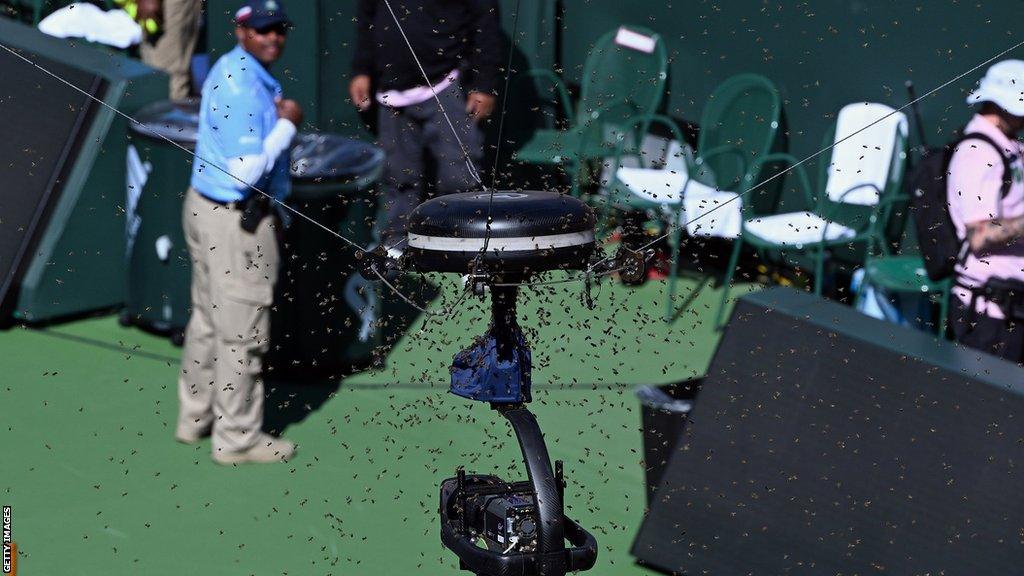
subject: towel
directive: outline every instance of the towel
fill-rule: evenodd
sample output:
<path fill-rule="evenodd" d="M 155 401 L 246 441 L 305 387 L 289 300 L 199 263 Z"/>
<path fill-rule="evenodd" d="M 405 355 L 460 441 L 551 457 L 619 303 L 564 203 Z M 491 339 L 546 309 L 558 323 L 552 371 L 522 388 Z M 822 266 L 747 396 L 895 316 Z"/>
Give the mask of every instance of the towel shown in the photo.
<path fill-rule="evenodd" d="M 884 104 L 872 103 L 855 103 L 843 107 L 838 114 L 834 142 L 839 142 L 832 150 L 831 162 L 828 168 L 827 195 L 834 202 L 839 202 L 841 197 L 844 203 L 870 206 L 879 203 L 878 191 L 874 187 L 865 186 L 857 189 L 842 197 L 851 188 L 865 184 L 871 184 L 879 190 L 885 190 L 890 173 L 897 133 L 906 138 L 908 122 L 905 115 Z M 852 134 L 850 138 L 841 142 L 843 138 Z"/>
<path fill-rule="evenodd" d="M 853 229 L 837 223 L 829 221 L 811 212 L 801 212 L 787 213 L 754 218 L 746 222 L 746 230 L 753 235 L 777 244 L 794 246 L 798 248 L 820 242 L 824 236 L 826 240 L 833 241 L 852 237 L 856 234 Z"/>
<path fill-rule="evenodd" d="M 98 7 L 87 3 L 74 3 L 58 10 L 48 16 L 38 24 L 39 30 L 49 35 L 61 38 L 83 38 L 88 41 L 95 42 L 123 49 L 142 42 L 142 28 L 123 9 L 115 9 L 104 11 Z"/>

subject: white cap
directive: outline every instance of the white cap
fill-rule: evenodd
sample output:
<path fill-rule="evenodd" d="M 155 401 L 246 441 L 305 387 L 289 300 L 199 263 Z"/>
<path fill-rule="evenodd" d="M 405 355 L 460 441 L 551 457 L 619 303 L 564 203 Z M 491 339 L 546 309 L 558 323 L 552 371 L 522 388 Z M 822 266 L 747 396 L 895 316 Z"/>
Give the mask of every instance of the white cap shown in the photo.
<path fill-rule="evenodd" d="M 975 104 L 983 102 L 992 102 L 1005 110 L 1011 115 L 1024 117 L 1024 61 L 1012 59 L 999 62 L 991 66 L 979 83 L 978 87 L 967 98 L 967 104 Z"/>

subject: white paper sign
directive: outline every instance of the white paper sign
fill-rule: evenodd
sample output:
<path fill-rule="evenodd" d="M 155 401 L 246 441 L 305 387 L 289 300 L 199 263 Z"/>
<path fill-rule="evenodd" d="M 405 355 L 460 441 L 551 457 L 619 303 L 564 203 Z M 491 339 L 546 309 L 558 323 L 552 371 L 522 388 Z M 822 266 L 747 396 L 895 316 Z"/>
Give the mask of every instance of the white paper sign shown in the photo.
<path fill-rule="evenodd" d="M 620 27 L 616 35 L 615 40 L 616 44 L 649 54 L 654 52 L 656 44 L 656 39 L 630 30 L 624 27 Z"/>

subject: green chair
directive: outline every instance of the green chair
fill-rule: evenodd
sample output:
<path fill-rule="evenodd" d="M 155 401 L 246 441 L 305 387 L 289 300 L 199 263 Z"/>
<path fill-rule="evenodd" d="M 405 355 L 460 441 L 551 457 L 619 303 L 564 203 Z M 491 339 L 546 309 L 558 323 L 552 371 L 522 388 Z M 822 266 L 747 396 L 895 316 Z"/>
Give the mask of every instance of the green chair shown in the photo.
<path fill-rule="evenodd" d="M 893 251 L 889 238 L 879 234 L 880 229 L 876 229 L 869 239 L 868 250 L 864 265 L 864 276 L 858 287 L 855 298 L 855 306 L 859 304 L 863 298 L 865 289 L 869 284 L 891 293 L 906 293 L 923 294 L 934 300 L 938 299 L 940 314 L 936 328 L 939 336 L 945 335 L 948 321 L 949 302 L 952 283 L 950 279 L 935 281 L 930 280 L 925 269 L 923 258 L 917 254 L 898 253 Z M 894 195 L 883 200 L 883 203 L 892 204 L 894 210 L 905 210 L 910 198 L 902 195 Z"/>
<path fill-rule="evenodd" d="M 664 212 L 672 224 L 672 252 L 665 320 L 670 322 L 674 314 L 673 302 L 675 295 L 683 224 L 689 220 L 688 232 L 692 235 L 735 237 L 739 232 L 742 204 L 748 203 L 773 209 L 778 200 L 778 187 L 773 187 L 752 198 L 742 198 L 762 178 L 773 161 L 786 160 L 788 156 L 772 153 L 780 145 L 779 130 L 782 120 L 782 105 L 777 88 L 766 78 L 753 74 L 742 74 L 724 81 L 710 96 L 702 115 L 696 156 L 688 154 L 688 150 L 673 151 L 666 154 L 683 157 L 681 167 L 674 169 L 663 161 L 664 166 L 649 168 L 652 160 L 641 152 L 642 138 L 635 138 L 627 131 L 621 134 L 613 161 L 602 221 L 607 223 L 613 210 L 651 210 Z M 683 143 L 681 131 L 668 117 L 656 116 L 634 119 L 639 128 L 646 130 L 644 122 L 666 126 L 676 142 Z M 639 167 L 622 165 L 627 158 Z"/>
<path fill-rule="evenodd" d="M 572 195 L 579 195 L 580 171 L 586 162 L 610 156 L 614 153 L 617 133 L 635 117 L 644 117 L 654 113 L 662 99 L 667 75 L 667 56 L 664 42 L 659 34 L 639 26 L 624 26 L 603 35 L 587 57 L 581 81 L 580 100 L 574 111 L 565 83 L 550 69 L 531 69 L 518 78 L 516 82 L 547 82 L 564 115 L 570 122 L 568 129 L 546 128 L 538 129 L 512 156 L 518 162 L 537 165 L 563 165 L 572 176 Z"/>
<path fill-rule="evenodd" d="M 810 257 L 814 262 L 816 295 L 822 293 L 825 263 L 829 253 L 846 252 L 847 259 L 862 262 L 871 238 L 886 236 L 893 204 L 884 200 L 900 190 L 907 154 L 907 120 L 905 115 L 883 104 L 857 103 L 844 107 L 837 116 L 836 123 L 824 143 L 830 150 L 828 161 L 820 163 L 818 194 L 811 191 L 805 171 L 795 158 L 788 158 L 799 187 L 803 189 L 807 210 L 767 215 L 753 212 L 745 205 L 740 235 L 735 244 L 726 275 L 721 303 L 716 319 L 716 327 L 722 325 L 730 286 L 743 244 L 752 245 L 763 259 L 786 261 L 793 257 Z"/>

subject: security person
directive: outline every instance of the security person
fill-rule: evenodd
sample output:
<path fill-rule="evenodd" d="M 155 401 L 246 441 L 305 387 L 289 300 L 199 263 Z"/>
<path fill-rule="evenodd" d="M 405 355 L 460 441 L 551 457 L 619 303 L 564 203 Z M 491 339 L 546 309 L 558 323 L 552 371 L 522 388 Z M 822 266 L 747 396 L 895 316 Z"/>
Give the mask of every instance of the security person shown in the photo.
<path fill-rule="evenodd" d="M 183 224 L 192 262 L 192 313 L 187 329 L 178 389 L 180 408 L 175 437 L 183 443 L 194 443 L 212 432 L 212 460 L 222 464 L 289 460 L 295 450 L 293 443 L 262 433 L 264 390 L 260 376 L 262 355 L 268 349 L 269 316 L 279 260 L 274 204 L 254 188 L 281 200 L 289 194 L 289 149 L 303 115 L 298 103 L 282 97 L 282 87 L 267 70 L 281 55 L 290 25 L 281 0 L 247 0 L 235 15 L 237 46 L 218 60 L 204 85 L 195 162 L 183 212 Z"/>

